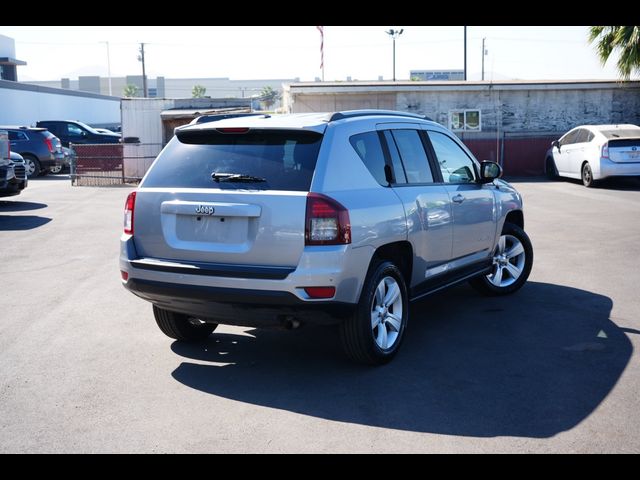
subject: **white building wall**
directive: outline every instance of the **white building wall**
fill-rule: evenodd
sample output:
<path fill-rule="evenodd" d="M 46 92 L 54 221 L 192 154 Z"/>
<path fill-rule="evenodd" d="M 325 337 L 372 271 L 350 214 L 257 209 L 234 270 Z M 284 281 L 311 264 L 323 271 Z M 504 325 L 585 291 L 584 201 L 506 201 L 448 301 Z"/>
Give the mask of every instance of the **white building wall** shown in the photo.
<path fill-rule="evenodd" d="M 38 91 L 9 88 L 4 88 L 0 82 L 0 124 L 9 125 L 31 125 L 40 120 L 67 119 L 77 120 L 87 123 L 120 123 L 120 103 L 119 99 L 94 98 L 53 93 L 46 91 Z"/>

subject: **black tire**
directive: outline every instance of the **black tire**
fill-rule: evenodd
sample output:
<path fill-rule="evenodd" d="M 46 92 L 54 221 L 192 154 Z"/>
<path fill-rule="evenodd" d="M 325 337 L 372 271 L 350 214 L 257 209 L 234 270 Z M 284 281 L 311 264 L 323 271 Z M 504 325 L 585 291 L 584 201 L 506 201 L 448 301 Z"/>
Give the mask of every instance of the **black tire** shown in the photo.
<path fill-rule="evenodd" d="M 589 188 L 595 186 L 596 182 L 593 178 L 593 174 L 590 166 L 589 163 L 585 163 L 582 167 L 581 172 L 581 176 L 582 182 L 584 186 Z"/>
<path fill-rule="evenodd" d="M 216 329 L 217 325 L 213 323 L 197 324 L 192 321 L 192 317 L 185 314 L 181 314 L 162 309 L 153 304 L 153 311 L 156 322 L 161 331 L 169 337 L 177 340 L 186 342 L 202 340 L 206 338 Z"/>
<path fill-rule="evenodd" d="M 408 293 L 402 273 L 392 262 L 387 261 L 375 260 L 369 269 L 356 310 L 352 316 L 344 321 L 340 326 L 340 335 L 343 349 L 347 356 L 356 362 L 371 365 L 381 365 L 390 361 L 396 354 L 402 342 L 409 318 L 408 299 Z M 392 284 L 399 286 L 400 296 L 392 306 L 387 308 L 391 314 L 397 314 L 396 308 L 401 305 L 400 326 L 398 329 L 393 328 L 390 323 L 385 323 L 388 317 L 380 321 L 378 327 L 372 327 L 372 312 L 378 286 L 383 283 L 383 292 L 386 281 Z M 394 338 L 393 343 L 387 348 L 382 348 L 378 345 L 374 331 L 380 333 L 380 328 L 387 329 L 387 325 L 394 330 L 388 336 L 385 332 L 384 340 Z M 390 293 L 391 288 L 384 293 Z"/>
<path fill-rule="evenodd" d="M 483 275 L 470 280 L 471 286 L 484 295 L 493 296 L 512 294 L 521 288 L 527 280 L 530 274 L 533 263 L 533 250 L 531 242 L 525 231 L 515 224 L 505 223 L 501 235 L 507 238 L 514 237 L 521 243 L 524 251 L 524 263 L 520 275 L 514 282 L 504 286 L 498 286 L 493 283 L 491 278 L 495 278 L 496 272 L 500 265 L 495 263 L 491 274 L 487 275 Z M 496 254 L 499 248 L 496 247 Z"/>
<path fill-rule="evenodd" d="M 42 172 L 41 166 L 39 160 L 35 157 L 31 155 L 27 154 L 22 154 L 25 162 L 25 166 L 28 178 L 34 178 L 40 175 Z M 28 173 L 31 171 L 31 174 Z M 31 164 L 33 167 L 32 169 Z"/>
<path fill-rule="evenodd" d="M 549 180 L 557 180 L 558 178 L 558 174 L 554 159 L 551 157 L 547 157 L 545 163 L 545 173 L 546 175 Z"/>

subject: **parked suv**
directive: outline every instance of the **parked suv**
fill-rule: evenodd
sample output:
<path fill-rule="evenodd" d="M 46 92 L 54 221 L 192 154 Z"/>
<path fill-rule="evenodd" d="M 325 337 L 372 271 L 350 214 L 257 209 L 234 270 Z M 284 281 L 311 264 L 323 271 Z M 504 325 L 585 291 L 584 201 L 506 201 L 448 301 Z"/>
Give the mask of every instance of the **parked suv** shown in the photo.
<path fill-rule="evenodd" d="M 26 172 L 28 177 L 36 177 L 42 173 L 46 173 L 57 166 L 61 165 L 62 153 L 60 140 L 45 128 L 39 128 L 11 126 L 0 126 L 0 130 L 4 130 L 8 131 L 11 150 L 20 154 L 24 159 L 26 166 Z"/>
<path fill-rule="evenodd" d="M 48 120 L 46 121 L 37 121 L 36 126 L 48 129 L 61 140 L 63 146 L 69 148 L 69 143 L 80 144 L 96 144 L 119 143 L 121 138 L 119 134 L 113 133 L 102 133 L 97 131 L 93 128 L 79 121 L 57 120 Z"/>
<path fill-rule="evenodd" d="M 502 169 L 494 162 L 477 162 L 467 148 L 446 128 L 416 115 L 385 111 L 350 111 L 346 112 L 243 117 L 181 127 L 156 160 L 138 187 L 126 200 L 120 264 L 123 285 L 134 294 L 151 302 L 158 327 L 168 336 L 183 341 L 206 338 L 220 324 L 295 327 L 305 323 L 339 323 L 344 350 L 354 360 L 370 364 L 386 363 L 397 353 L 409 321 L 409 302 L 465 280 L 487 295 L 506 295 L 519 289 L 529 276 L 533 260 L 532 246 L 524 228 L 521 196 L 507 183 L 498 179 Z"/>

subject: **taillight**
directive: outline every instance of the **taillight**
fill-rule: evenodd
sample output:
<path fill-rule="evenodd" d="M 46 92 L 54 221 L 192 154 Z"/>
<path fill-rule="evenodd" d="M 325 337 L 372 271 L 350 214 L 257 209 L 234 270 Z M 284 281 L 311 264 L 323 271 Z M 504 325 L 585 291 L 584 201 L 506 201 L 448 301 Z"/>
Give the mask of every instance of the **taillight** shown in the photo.
<path fill-rule="evenodd" d="M 609 151 L 608 142 L 602 146 L 601 152 L 601 156 L 602 158 L 609 159 Z"/>
<path fill-rule="evenodd" d="M 133 235 L 134 231 L 134 211 L 136 195 L 136 191 L 132 191 L 128 196 L 125 203 L 124 218 L 124 233 L 127 234 Z"/>
<path fill-rule="evenodd" d="M 54 152 L 54 150 L 52 142 L 50 138 L 46 137 L 45 136 L 44 141 L 47 146 L 48 150 L 52 153 Z"/>
<path fill-rule="evenodd" d="M 305 245 L 326 245 L 351 244 L 351 230 L 349 214 L 348 210 L 338 202 L 324 195 L 315 193 L 309 193 L 307 197 L 305 227 Z"/>

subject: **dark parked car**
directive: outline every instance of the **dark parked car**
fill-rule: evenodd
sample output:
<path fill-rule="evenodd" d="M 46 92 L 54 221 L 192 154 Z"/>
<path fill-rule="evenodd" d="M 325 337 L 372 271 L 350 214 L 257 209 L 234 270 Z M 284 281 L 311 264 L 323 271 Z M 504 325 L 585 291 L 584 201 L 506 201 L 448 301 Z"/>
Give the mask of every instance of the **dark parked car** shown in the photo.
<path fill-rule="evenodd" d="M 36 127 L 46 128 L 60 139 L 63 146 L 68 147 L 70 143 L 79 144 L 95 144 L 120 143 L 120 135 L 113 133 L 102 133 L 97 131 L 88 125 L 78 121 L 57 120 L 37 121 Z"/>
<path fill-rule="evenodd" d="M 7 130 L 12 151 L 16 152 L 23 157 L 26 165 L 26 172 L 28 177 L 35 177 L 43 173 L 47 173 L 52 168 L 61 165 L 61 153 L 62 153 L 60 140 L 53 134 L 45 128 L 22 127 L 16 126 L 1 126 L 0 130 Z"/>
<path fill-rule="evenodd" d="M 15 152 L 10 152 L 10 156 L 9 159 L 0 159 L 0 197 L 12 196 L 20 194 L 23 189 L 27 186 L 28 182 L 25 169 L 25 162 L 22 156 Z"/>

